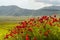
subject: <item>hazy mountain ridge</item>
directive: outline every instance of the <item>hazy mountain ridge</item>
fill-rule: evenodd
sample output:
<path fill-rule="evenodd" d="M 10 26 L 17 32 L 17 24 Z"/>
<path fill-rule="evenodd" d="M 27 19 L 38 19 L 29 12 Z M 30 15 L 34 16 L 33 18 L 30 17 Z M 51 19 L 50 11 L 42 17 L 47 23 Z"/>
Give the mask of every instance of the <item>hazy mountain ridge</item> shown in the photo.
<path fill-rule="evenodd" d="M 60 14 L 60 6 L 54 6 L 46 7 L 36 10 L 34 10 L 24 9 L 14 5 L 10 5 L 12 6 L 0 6 L 0 16 L 29 16 L 33 15 L 33 16 L 46 15 L 51 15 L 55 13 Z"/>

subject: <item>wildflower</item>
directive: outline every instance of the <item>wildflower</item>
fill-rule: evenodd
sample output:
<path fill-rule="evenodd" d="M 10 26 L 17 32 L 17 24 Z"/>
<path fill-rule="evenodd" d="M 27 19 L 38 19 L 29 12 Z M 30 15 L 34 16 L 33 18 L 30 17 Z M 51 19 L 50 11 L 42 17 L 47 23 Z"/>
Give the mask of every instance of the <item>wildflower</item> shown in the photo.
<path fill-rule="evenodd" d="M 21 27 L 24 28 L 27 26 L 24 24 L 22 24 Z"/>
<path fill-rule="evenodd" d="M 44 36 L 48 37 L 48 32 L 46 32 L 48 31 L 44 32 Z"/>
<path fill-rule="evenodd" d="M 21 23 L 21 27 L 24 28 L 27 26 L 27 22 L 26 21 L 22 21 Z"/>
<path fill-rule="evenodd" d="M 36 19 L 34 18 L 30 18 L 30 21 L 34 21 Z"/>
<path fill-rule="evenodd" d="M 43 23 L 43 19 L 42 18 L 38 20 L 41 21 L 39 22 Z"/>
<path fill-rule="evenodd" d="M 9 34 L 5 34 L 7 35 L 3 38 L 6 39 L 9 37 Z"/>
<path fill-rule="evenodd" d="M 30 28 L 29 26 L 28 31 L 32 32 L 33 31 L 31 27 Z"/>
<path fill-rule="evenodd" d="M 55 18 L 53 18 L 53 23 L 56 22 L 57 22 L 59 21 Z"/>
<path fill-rule="evenodd" d="M 26 33 L 26 40 L 30 40 L 29 37 L 28 33 L 27 35 Z"/>
<path fill-rule="evenodd" d="M 8 34 L 12 37 L 14 37 L 14 34 L 12 33 Z"/>
<path fill-rule="evenodd" d="M 12 30 L 11 33 L 16 34 L 17 34 L 17 30 Z"/>
<path fill-rule="evenodd" d="M 21 26 L 16 26 L 16 27 L 19 31 L 21 27 L 22 28 Z"/>
<path fill-rule="evenodd" d="M 27 24 L 27 21 L 22 21 L 21 24 Z"/>
<path fill-rule="evenodd" d="M 30 21 L 29 24 L 32 25 L 33 25 L 33 21 Z"/>
<path fill-rule="evenodd" d="M 43 16 L 42 19 L 48 20 L 48 16 Z"/>
<path fill-rule="evenodd" d="M 52 26 L 53 26 L 53 23 L 52 22 L 48 22 L 49 25 Z"/>

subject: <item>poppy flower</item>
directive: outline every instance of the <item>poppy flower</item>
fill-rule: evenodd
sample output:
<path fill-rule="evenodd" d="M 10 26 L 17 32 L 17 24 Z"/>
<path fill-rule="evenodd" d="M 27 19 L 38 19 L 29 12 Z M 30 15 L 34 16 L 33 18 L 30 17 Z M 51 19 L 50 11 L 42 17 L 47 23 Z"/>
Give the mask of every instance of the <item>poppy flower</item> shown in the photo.
<path fill-rule="evenodd" d="M 53 20 L 53 24 L 55 22 L 59 22 L 58 21 L 55 17 Z"/>
<path fill-rule="evenodd" d="M 32 25 L 33 25 L 33 21 L 30 21 L 29 24 Z"/>
<path fill-rule="evenodd" d="M 16 27 L 19 31 L 21 27 L 22 28 L 21 26 L 16 26 Z"/>
<path fill-rule="evenodd" d="M 17 34 L 17 29 L 16 31 L 15 29 L 11 31 L 11 33 L 16 34 Z"/>
<path fill-rule="evenodd" d="M 34 21 L 36 19 L 34 18 L 30 18 L 30 21 Z"/>
<path fill-rule="evenodd" d="M 14 34 L 12 33 L 8 34 L 12 37 L 14 37 Z"/>
<path fill-rule="evenodd" d="M 38 20 L 42 23 L 43 23 L 43 19 L 41 18 Z"/>
<path fill-rule="evenodd" d="M 9 37 L 9 34 L 5 34 L 7 35 L 3 38 L 6 39 Z"/>
<path fill-rule="evenodd" d="M 32 32 L 34 30 L 30 27 L 29 26 L 28 31 Z"/>
<path fill-rule="evenodd" d="M 53 26 L 53 23 L 49 21 L 49 22 L 46 23 L 49 24 L 51 26 Z"/>
<path fill-rule="evenodd" d="M 30 40 L 29 37 L 28 33 L 27 35 L 26 33 L 26 40 Z"/>

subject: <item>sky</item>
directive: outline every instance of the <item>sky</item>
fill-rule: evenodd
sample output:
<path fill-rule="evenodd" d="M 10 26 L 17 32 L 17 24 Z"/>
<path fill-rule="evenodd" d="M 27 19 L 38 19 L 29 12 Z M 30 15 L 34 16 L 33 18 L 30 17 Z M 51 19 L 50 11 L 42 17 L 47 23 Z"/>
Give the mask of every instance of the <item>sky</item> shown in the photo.
<path fill-rule="evenodd" d="M 12 5 L 16 5 L 22 8 L 29 9 L 36 9 L 34 10 L 42 8 L 47 6 L 58 5 L 60 4 L 60 0 L 0 0 L 0 6 L 5 6 Z"/>
<path fill-rule="evenodd" d="M 60 5 L 60 0 L 35 0 L 38 2 L 42 2 L 51 4 L 56 5 Z"/>

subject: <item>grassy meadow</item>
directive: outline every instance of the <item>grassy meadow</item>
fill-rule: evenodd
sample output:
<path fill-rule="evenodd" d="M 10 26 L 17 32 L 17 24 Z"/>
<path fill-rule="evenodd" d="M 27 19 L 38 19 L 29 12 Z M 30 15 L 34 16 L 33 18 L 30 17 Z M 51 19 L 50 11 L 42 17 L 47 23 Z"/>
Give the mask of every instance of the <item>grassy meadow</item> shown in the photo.
<path fill-rule="evenodd" d="M 29 16 L 21 16 L 19 17 L 20 16 L 15 17 L 17 16 L 0 16 L 0 40 L 60 40 L 60 17 L 55 15 L 51 16 L 34 16 L 36 17 L 32 16 L 28 17 Z"/>

